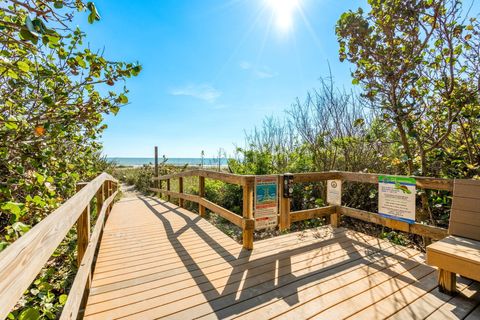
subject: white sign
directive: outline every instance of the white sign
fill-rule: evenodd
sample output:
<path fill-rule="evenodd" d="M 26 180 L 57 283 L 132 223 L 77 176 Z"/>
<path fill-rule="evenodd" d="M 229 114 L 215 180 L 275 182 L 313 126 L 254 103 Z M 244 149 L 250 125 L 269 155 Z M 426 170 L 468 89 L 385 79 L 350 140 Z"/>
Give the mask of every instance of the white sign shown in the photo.
<path fill-rule="evenodd" d="M 341 204 L 342 190 L 342 180 L 328 180 L 327 183 L 327 203 L 331 205 L 336 205 L 340 206 Z"/>
<path fill-rule="evenodd" d="M 256 176 L 255 181 L 255 206 L 254 211 L 255 229 L 260 230 L 258 229 L 272 228 L 276 227 L 278 223 L 278 176 Z"/>
<path fill-rule="evenodd" d="M 393 219 L 403 221 L 409 223 L 415 223 L 415 215 L 416 201 L 415 197 L 416 193 L 416 181 L 414 178 L 391 176 L 379 176 L 379 197 L 378 210 L 380 215 Z"/>

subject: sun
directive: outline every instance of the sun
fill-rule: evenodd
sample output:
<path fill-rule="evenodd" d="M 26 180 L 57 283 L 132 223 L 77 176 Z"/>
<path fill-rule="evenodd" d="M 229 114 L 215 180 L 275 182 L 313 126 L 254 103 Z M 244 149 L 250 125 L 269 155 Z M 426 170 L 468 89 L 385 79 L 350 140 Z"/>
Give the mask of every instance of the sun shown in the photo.
<path fill-rule="evenodd" d="M 271 9 L 273 13 L 275 20 L 276 25 L 279 31 L 283 32 L 287 32 L 291 30 L 293 26 L 293 16 L 294 12 L 298 9 L 300 0 L 265 0 L 267 4 Z"/>

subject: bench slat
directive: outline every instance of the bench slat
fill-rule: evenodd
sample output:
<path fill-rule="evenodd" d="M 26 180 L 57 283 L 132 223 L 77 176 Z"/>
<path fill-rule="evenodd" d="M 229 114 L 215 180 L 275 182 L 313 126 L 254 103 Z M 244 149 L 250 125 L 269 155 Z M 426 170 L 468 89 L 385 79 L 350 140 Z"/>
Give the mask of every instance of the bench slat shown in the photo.
<path fill-rule="evenodd" d="M 455 179 L 454 185 L 452 209 L 450 214 L 449 231 L 448 229 L 449 234 L 476 240 L 480 240 L 480 181 L 476 180 L 459 179 Z"/>
<path fill-rule="evenodd" d="M 428 250 L 445 254 L 460 260 L 467 261 L 476 264 L 480 265 L 480 241 L 473 240 L 459 237 L 449 236 L 444 239 L 436 242 L 429 246 L 428 246 L 427 250 Z"/>

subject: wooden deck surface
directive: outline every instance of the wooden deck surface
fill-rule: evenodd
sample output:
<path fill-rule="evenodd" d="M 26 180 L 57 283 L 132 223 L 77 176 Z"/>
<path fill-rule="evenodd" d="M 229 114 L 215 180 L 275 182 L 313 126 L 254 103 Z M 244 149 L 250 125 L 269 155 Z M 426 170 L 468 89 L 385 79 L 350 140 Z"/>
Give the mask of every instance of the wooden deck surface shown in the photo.
<path fill-rule="evenodd" d="M 470 319 L 480 319 L 480 284 L 464 278 L 458 279 L 459 294 L 453 297 L 440 293 L 437 288 L 436 269 L 425 265 L 422 253 L 353 231 L 326 227 L 304 232 L 299 232 L 255 242 L 253 251 L 243 250 L 240 245 L 197 215 L 167 202 L 152 197 L 124 198 L 115 205 L 106 224 L 96 263 L 92 285 L 85 312 L 85 319 L 154 319 L 159 318 L 184 319 L 214 319 L 237 318 L 258 320 L 271 318 L 288 319 Z"/>

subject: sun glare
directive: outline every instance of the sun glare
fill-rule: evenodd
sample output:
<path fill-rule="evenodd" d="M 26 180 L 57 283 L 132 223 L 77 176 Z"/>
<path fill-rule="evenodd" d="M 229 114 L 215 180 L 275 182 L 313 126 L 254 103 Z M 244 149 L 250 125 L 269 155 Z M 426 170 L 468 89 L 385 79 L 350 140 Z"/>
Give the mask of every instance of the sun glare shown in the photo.
<path fill-rule="evenodd" d="M 272 10 L 274 15 L 276 25 L 279 31 L 284 32 L 288 32 L 293 26 L 293 15 L 295 11 L 299 5 L 299 0 L 265 0 L 268 5 Z"/>

